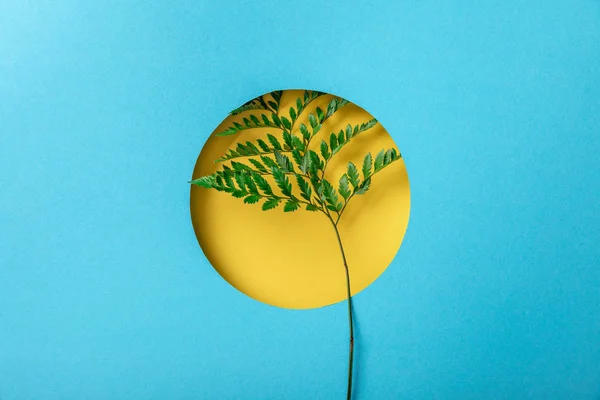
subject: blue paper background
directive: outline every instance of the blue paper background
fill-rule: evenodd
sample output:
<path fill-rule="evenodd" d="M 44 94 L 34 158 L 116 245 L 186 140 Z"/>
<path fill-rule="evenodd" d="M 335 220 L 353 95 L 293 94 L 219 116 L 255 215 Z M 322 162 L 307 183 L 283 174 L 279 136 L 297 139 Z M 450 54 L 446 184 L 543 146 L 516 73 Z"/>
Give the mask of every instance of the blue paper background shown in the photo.
<path fill-rule="evenodd" d="M 345 304 L 307 311 L 282 310 L 259 303 L 234 290 L 209 266 L 196 241 L 189 218 L 189 177 L 204 141 L 230 109 L 259 94 L 280 88 L 309 88 L 335 93 L 363 106 L 385 124 L 404 154 L 411 182 L 412 208 L 407 236 L 393 264 L 375 284 L 355 298 L 358 326 L 356 399 L 600 399 L 600 2 L 596 1 L 277 1 L 37 1 L 5 0 L 0 3 L 0 396 L 3 400 L 60 399 L 345 399 L 347 328 Z"/>

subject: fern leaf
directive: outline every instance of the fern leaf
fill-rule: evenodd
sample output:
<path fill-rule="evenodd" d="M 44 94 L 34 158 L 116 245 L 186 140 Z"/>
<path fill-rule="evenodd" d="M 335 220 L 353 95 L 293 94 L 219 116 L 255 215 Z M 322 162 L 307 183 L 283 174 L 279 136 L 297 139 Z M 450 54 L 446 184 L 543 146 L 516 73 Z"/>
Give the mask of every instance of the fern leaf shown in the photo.
<path fill-rule="evenodd" d="M 308 119 L 310 126 L 314 129 L 318 124 L 318 123 L 313 113 L 309 114 Z"/>
<path fill-rule="evenodd" d="M 326 160 L 328 160 L 331 154 L 330 155 L 329 149 L 327 144 L 323 139 L 320 146 L 320 148 L 321 156 Z"/>
<path fill-rule="evenodd" d="M 274 100 L 279 104 L 280 102 L 283 91 L 280 90 L 278 91 L 271 92 L 271 94 Z"/>
<path fill-rule="evenodd" d="M 267 134 L 267 137 L 269 141 L 275 150 L 283 150 L 283 149 L 280 143 L 276 137 L 271 134 Z"/>
<path fill-rule="evenodd" d="M 209 175 L 210 176 L 203 176 L 193 180 L 189 182 L 194 185 L 206 188 L 213 188 L 215 183 L 216 183 L 213 177 Z"/>
<path fill-rule="evenodd" d="M 290 150 L 293 146 L 292 140 L 292 136 L 290 132 L 289 131 L 285 131 L 283 132 L 284 148 L 286 150 Z"/>
<path fill-rule="evenodd" d="M 304 152 L 305 150 L 305 146 L 301 139 L 298 137 L 294 135 L 292 135 L 292 147 L 299 150 L 300 151 Z"/>
<path fill-rule="evenodd" d="M 259 194 L 258 189 L 255 183 L 252 178 L 250 173 L 246 173 L 248 174 L 244 174 L 244 182 L 248 191 L 252 194 L 258 195 Z"/>
<path fill-rule="evenodd" d="M 223 171 L 222 172 L 222 176 L 225 182 L 227 188 L 234 190 L 235 189 L 235 185 L 233 179 L 233 172 L 229 170 L 225 170 Z"/>
<path fill-rule="evenodd" d="M 257 142 L 259 146 L 263 152 L 270 152 L 271 150 L 269 146 L 261 139 L 257 139 Z"/>
<path fill-rule="evenodd" d="M 245 111 L 256 110 L 267 110 L 267 109 L 264 104 L 262 104 L 257 100 L 259 99 L 254 99 L 250 101 L 239 107 L 235 109 L 230 112 L 230 115 L 236 115 Z"/>
<path fill-rule="evenodd" d="M 273 127 L 272 123 L 267 123 L 268 118 L 265 114 L 260 114 L 261 122 L 256 115 L 250 115 L 250 118 L 244 116 L 243 120 L 244 126 L 234 121 L 233 125 L 222 131 L 216 134 L 216 136 L 226 136 L 236 134 L 241 131 L 255 128 L 268 127 Z M 275 126 L 280 128 L 281 122 L 275 124 Z M 271 115 L 276 117 L 275 113 Z"/>
<path fill-rule="evenodd" d="M 285 117 L 280 117 L 281 121 L 286 129 L 291 130 L 292 126 L 290 120 Z"/>
<path fill-rule="evenodd" d="M 296 104 L 298 115 L 301 113 L 304 108 L 304 105 L 301 98 L 297 98 L 296 103 Z"/>
<path fill-rule="evenodd" d="M 231 192 L 232 196 L 237 198 L 241 198 L 247 196 L 248 194 L 249 193 L 244 190 L 235 190 Z"/>
<path fill-rule="evenodd" d="M 240 171 L 236 171 L 236 172 L 233 176 L 239 188 L 240 189 L 245 191 L 246 189 L 244 176 L 242 172 Z"/>
<path fill-rule="evenodd" d="M 312 190 L 308 182 L 300 175 L 296 174 L 296 177 L 297 183 L 301 193 L 301 197 L 310 202 L 312 194 Z"/>
<path fill-rule="evenodd" d="M 376 155 L 374 163 L 374 173 L 376 173 L 381 170 L 384 164 L 385 151 L 383 150 L 382 150 Z"/>
<path fill-rule="evenodd" d="M 349 123 L 346 127 L 345 136 L 346 134 L 346 139 L 349 140 L 353 135 L 353 129 L 351 125 Z"/>
<path fill-rule="evenodd" d="M 301 153 L 298 149 L 294 148 L 291 152 L 293 158 L 296 164 L 300 169 L 303 160 L 303 157 Z"/>
<path fill-rule="evenodd" d="M 271 126 L 271 122 L 265 114 L 261 114 L 261 119 L 262 117 L 263 122 L 265 125 L 270 127 Z"/>
<path fill-rule="evenodd" d="M 337 137 L 334 133 L 331 133 L 329 142 L 332 152 L 335 152 L 336 149 L 338 144 Z"/>
<path fill-rule="evenodd" d="M 292 187 L 290 182 L 288 178 L 282 170 L 274 167 L 272 171 L 273 176 L 277 185 L 285 196 L 292 196 Z"/>
<path fill-rule="evenodd" d="M 355 165 L 351 162 L 348 163 L 347 173 L 349 180 L 351 184 L 355 189 L 358 187 L 359 183 L 359 173 Z"/>
<path fill-rule="evenodd" d="M 252 122 L 253 122 L 255 126 L 260 126 L 261 124 L 261 123 L 258 118 L 254 115 L 250 115 L 250 118 Z"/>
<path fill-rule="evenodd" d="M 338 191 L 340 195 L 345 199 L 343 200 L 347 200 L 351 194 L 351 192 L 349 188 L 349 182 L 347 174 L 343 174 L 339 181 L 339 186 Z"/>
<path fill-rule="evenodd" d="M 340 147 L 344 144 L 345 140 L 345 134 L 344 130 L 340 130 L 340 131 L 337 136 L 338 146 Z"/>
<path fill-rule="evenodd" d="M 275 208 L 279 205 L 280 201 L 280 199 L 274 197 L 270 197 L 263 203 L 262 208 L 263 211 L 267 211 Z"/>
<path fill-rule="evenodd" d="M 370 152 L 364 157 L 362 169 L 364 180 L 369 179 L 367 178 L 371 175 L 372 161 L 372 157 Z"/>
<path fill-rule="evenodd" d="M 339 199 L 335 190 L 331 184 L 326 179 L 322 179 L 321 186 L 322 191 L 321 196 L 326 201 L 327 205 L 333 207 L 333 211 L 337 211 L 337 204 L 339 203 Z"/>
<path fill-rule="evenodd" d="M 231 161 L 231 166 L 232 166 L 234 171 L 249 171 L 252 169 L 246 165 L 235 161 Z"/>
<path fill-rule="evenodd" d="M 299 128 L 302 135 L 305 141 L 308 141 L 310 138 L 310 134 L 307 127 L 302 123 L 301 123 Z"/>
<path fill-rule="evenodd" d="M 317 107 L 316 110 L 316 112 L 319 123 L 322 123 L 325 117 L 325 115 L 322 110 L 321 108 Z"/>
<path fill-rule="evenodd" d="M 277 164 L 278 164 L 280 169 L 285 173 L 295 172 L 294 171 L 293 165 L 287 156 L 278 151 L 274 151 L 274 154 L 276 158 Z"/>
<path fill-rule="evenodd" d="M 260 158 L 270 171 L 273 167 L 278 167 L 277 163 L 272 158 L 265 156 L 261 156 Z"/>
<path fill-rule="evenodd" d="M 248 141 L 247 141 L 245 145 L 248 150 L 255 155 L 259 154 L 260 152 L 259 148 L 256 147 L 252 142 Z"/>
<path fill-rule="evenodd" d="M 254 171 L 251 175 L 251 176 L 255 184 L 263 191 L 265 195 L 270 196 L 268 195 L 273 195 L 273 192 L 271 187 L 265 178 L 263 177 L 259 174 L 255 172 Z"/>
<path fill-rule="evenodd" d="M 281 128 L 282 123 L 277 114 L 273 113 L 272 113 L 271 117 L 273 121 L 276 126 Z"/>
<path fill-rule="evenodd" d="M 244 198 L 244 203 L 249 204 L 254 204 L 261 200 L 261 196 L 253 194 Z"/>
<path fill-rule="evenodd" d="M 360 184 L 359 188 L 356 192 L 355 190 L 355 194 L 359 195 L 363 195 L 364 194 L 369 190 L 371 182 L 371 180 L 372 179 L 368 178 Z"/>
<path fill-rule="evenodd" d="M 290 199 L 285 203 L 284 208 L 284 212 L 291 212 L 296 211 L 299 207 L 300 206 L 299 202 Z"/>
<path fill-rule="evenodd" d="M 324 163 L 316 152 L 312 150 L 309 150 L 309 154 L 311 166 L 312 169 L 317 170 L 323 170 L 324 166 Z"/>
<path fill-rule="evenodd" d="M 301 164 L 299 164 L 299 167 L 302 172 L 302 173 L 306 174 L 310 167 L 310 156 L 308 152 L 306 152 L 303 157 Z"/>

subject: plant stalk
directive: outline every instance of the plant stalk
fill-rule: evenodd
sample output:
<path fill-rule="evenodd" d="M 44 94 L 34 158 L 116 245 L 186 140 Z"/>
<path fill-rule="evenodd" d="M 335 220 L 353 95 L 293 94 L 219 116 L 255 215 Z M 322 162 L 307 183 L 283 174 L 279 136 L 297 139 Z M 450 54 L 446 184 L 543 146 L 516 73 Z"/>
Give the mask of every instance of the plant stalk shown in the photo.
<path fill-rule="evenodd" d="M 346 281 L 349 327 L 349 354 L 348 377 L 347 396 L 347 400 L 351 400 L 352 396 L 353 370 L 354 342 L 353 313 L 349 270 L 340 235 L 336 225 L 332 219 L 332 223 L 335 231 L 342 256 L 345 270 Z"/>

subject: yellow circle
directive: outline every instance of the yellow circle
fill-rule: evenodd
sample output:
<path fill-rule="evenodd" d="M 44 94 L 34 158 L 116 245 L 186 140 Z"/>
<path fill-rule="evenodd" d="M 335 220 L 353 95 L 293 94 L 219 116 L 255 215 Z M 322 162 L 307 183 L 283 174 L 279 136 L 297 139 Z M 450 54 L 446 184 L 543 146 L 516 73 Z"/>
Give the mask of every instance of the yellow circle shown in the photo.
<path fill-rule="evenodd" d="M 247 204 L 229 194 L 192 185 L 190 199 L 192 223 L 199 243 L 207 258 L 218 273 L 235 288 L 258 301 L 283 308 L 300 309 L 314 308 L 334 304 L 347 298 L 344 266 L 333 226 L 324 214 L 301 209 L 294 212 L 283 212 L 282 207 L 268 211 L 262 211 L 260 204 Z M 407 171 L 403 159 L 393 163 L 374 176 L 367 194 L 354 196 L 341 217 L 338 227 L 348 262 L 353 295 L 366 288 L 384 272 L 398 251 L 407 227 L 410 207 L 410 195 Z M 330 160 L 325 177 L 336 186 L 351 160 L 360 170 L 365 155 L 369 152 L 374 156 L 382 149 L 397 148 L 391 136 L 380 123 L 355 137 Z M 258 128 L 246 130 L 230 136 L 214 136 L 236 122 L 242 122 L 243 114 L 226 117 L 209 138 L 201 151 L 193 172 L 193 179 L 215 172 L 221 166 L 214 162 L 239 142 L 254 141 L 271 133 L 280 137 L 272 128 Z M 359 106 L 349 103 L 324 122 L 321 130 L 311 142 L 310 148 L 317 151 L 321 140 L 347 126 L 366 122 L 373 117 Z M 303 122 L 308 125 L 307 116 L 318 107 L 325 110 L 333 95 L 324 95 L 313 101 L 299 117 L 297 125 Z M 288 110 L 305 91 L 287 90 L 282 93 L 280 110 Z"/>

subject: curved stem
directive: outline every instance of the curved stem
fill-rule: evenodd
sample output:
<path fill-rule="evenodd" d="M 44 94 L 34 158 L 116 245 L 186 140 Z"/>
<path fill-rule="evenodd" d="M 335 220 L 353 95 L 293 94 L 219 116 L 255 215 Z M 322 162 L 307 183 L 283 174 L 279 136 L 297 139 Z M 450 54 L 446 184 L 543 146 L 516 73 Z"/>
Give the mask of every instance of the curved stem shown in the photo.
<path fill-rule="evenodd" d="M 349 270 L 344 250 L 339 232 L 336 224 L 330 216 L 330 220 L 334 228 L 342 257 L 345 270 L 347 297 L 348 309 L 349 331 L 349 354 L 348 375 L 347 396 L 347 400 L 351 400 L 352 396 L 353 370 L 354 342 L 353 312 L 350 278 Z"/>

